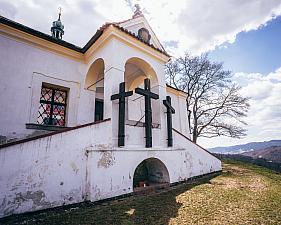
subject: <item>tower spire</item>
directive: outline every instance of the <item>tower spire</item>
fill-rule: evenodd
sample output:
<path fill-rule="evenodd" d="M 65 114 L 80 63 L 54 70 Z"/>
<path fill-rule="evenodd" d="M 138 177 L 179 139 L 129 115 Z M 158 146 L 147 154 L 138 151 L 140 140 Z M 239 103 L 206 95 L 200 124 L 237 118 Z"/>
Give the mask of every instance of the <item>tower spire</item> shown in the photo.
<path fill-rule="evenodd" d="M 52 37 L 59 39 L 62 39 L 62 37 L 64 34 L 64 26 L 61 21 L 62 8 L 61 7 L 57 8 L 59 9 L 58 20 L 54 21 L 52 26 L 51 29 Z"/>

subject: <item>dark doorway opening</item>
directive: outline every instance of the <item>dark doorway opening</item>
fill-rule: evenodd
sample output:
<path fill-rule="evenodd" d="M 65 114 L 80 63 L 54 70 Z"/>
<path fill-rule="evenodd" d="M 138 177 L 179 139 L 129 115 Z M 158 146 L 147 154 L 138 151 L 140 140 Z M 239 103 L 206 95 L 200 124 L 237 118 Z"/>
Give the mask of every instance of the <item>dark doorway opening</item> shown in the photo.
<path fill-rule="evenodd" d="M 95 99 L 95 121 L 98 121 L 103 120 L 103 108 L 104 104 L 103 100 Z"/>
<path fill-rule="evenodd" d="M 169 186 L 170 180 L 168 171 L 166 167 L 163 162 L 162 162 L 158 159 L 154 158 L 150 158 L 141 162 L 137 167 L 134 172 L 133 185 L 134 191 L 142 191 L 145 189 L 149 190 L 153 190 L 166 187 Z"/>

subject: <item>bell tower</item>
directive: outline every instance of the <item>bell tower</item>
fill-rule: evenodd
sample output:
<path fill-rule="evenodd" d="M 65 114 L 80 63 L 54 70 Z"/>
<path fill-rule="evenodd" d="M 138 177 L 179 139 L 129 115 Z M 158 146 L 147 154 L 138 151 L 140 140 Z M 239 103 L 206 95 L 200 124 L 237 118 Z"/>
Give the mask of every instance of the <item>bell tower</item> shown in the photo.
<path fill-rule="evenodd" d="M 52 37 L 59 39 L 62 39 L 62 37 L 64 34 L 64 26 L 61 21 L 61 10 L 62 10 L 60 6 L 59 8 L 59 15 L 58 20 L 54 21 L 52 26 L 51 29 Z"/>

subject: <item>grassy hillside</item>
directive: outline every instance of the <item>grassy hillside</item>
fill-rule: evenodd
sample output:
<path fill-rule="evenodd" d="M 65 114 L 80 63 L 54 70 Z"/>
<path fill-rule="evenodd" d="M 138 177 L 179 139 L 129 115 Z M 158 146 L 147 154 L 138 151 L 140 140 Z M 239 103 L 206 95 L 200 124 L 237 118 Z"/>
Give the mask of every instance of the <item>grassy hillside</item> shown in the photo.
<path fill-rule="evenodd" d="M 214 224 L 219 225 L 234 224 L 232 225 L 243 224 L 272 224 L 276 225 L 281 223 L 281 175 L 264 168 L 235 161 L 225 161 L 223 165 L 223 171 L 221 175 L 215 177 L 205 178 L 189 184 L 183 184 L 149 196 L 137 196 L 131 197 L 117 201 L 96 205 L 82 205 L 79 207 L 68 209 L 59 209 L 27 215 L 19 216 L 13 216 L 0 221 L 0 224 L 85 224 L 148 224 L 152 225 L 157 224 L 204 224 L 209 225 Z"/>

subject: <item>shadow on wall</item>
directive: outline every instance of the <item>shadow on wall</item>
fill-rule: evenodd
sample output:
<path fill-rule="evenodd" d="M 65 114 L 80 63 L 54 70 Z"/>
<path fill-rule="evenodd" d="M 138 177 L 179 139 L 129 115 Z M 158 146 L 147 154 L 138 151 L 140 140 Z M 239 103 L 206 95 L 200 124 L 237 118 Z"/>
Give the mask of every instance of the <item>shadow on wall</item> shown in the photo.
<path fill-rule="evenodd" d="M 178 212 L 182 205 L 183 204 L 177 202 L 176 197 L 183 193 L 188 192 L 193 188 L 204 183 L 209 183 L 211 179 L 217 175 L 213 175 L 207 177 L 198 179 L 197 181 L 189 184 L 180 185 L 172 188 L 168 191 L 162 191 L 159 193 L 153 194 L 146 196 L 134 196 L 113 201 L 106 201 L 102 203 L 83 203 L 74 205 L 70 208 L 61 207 L 56 209 L 42 210 L 44 211 L 26 214 L 10 216 L 1 220 L 0 218 L 0 224 L 42 224 L 40 225 L 49 224 L 78 224 L 82 225 L 91 224 L 105 225 L 110 224 L 160 224 L 165 225 L 169 224 L 170 220 L 178 216 Z"/>

